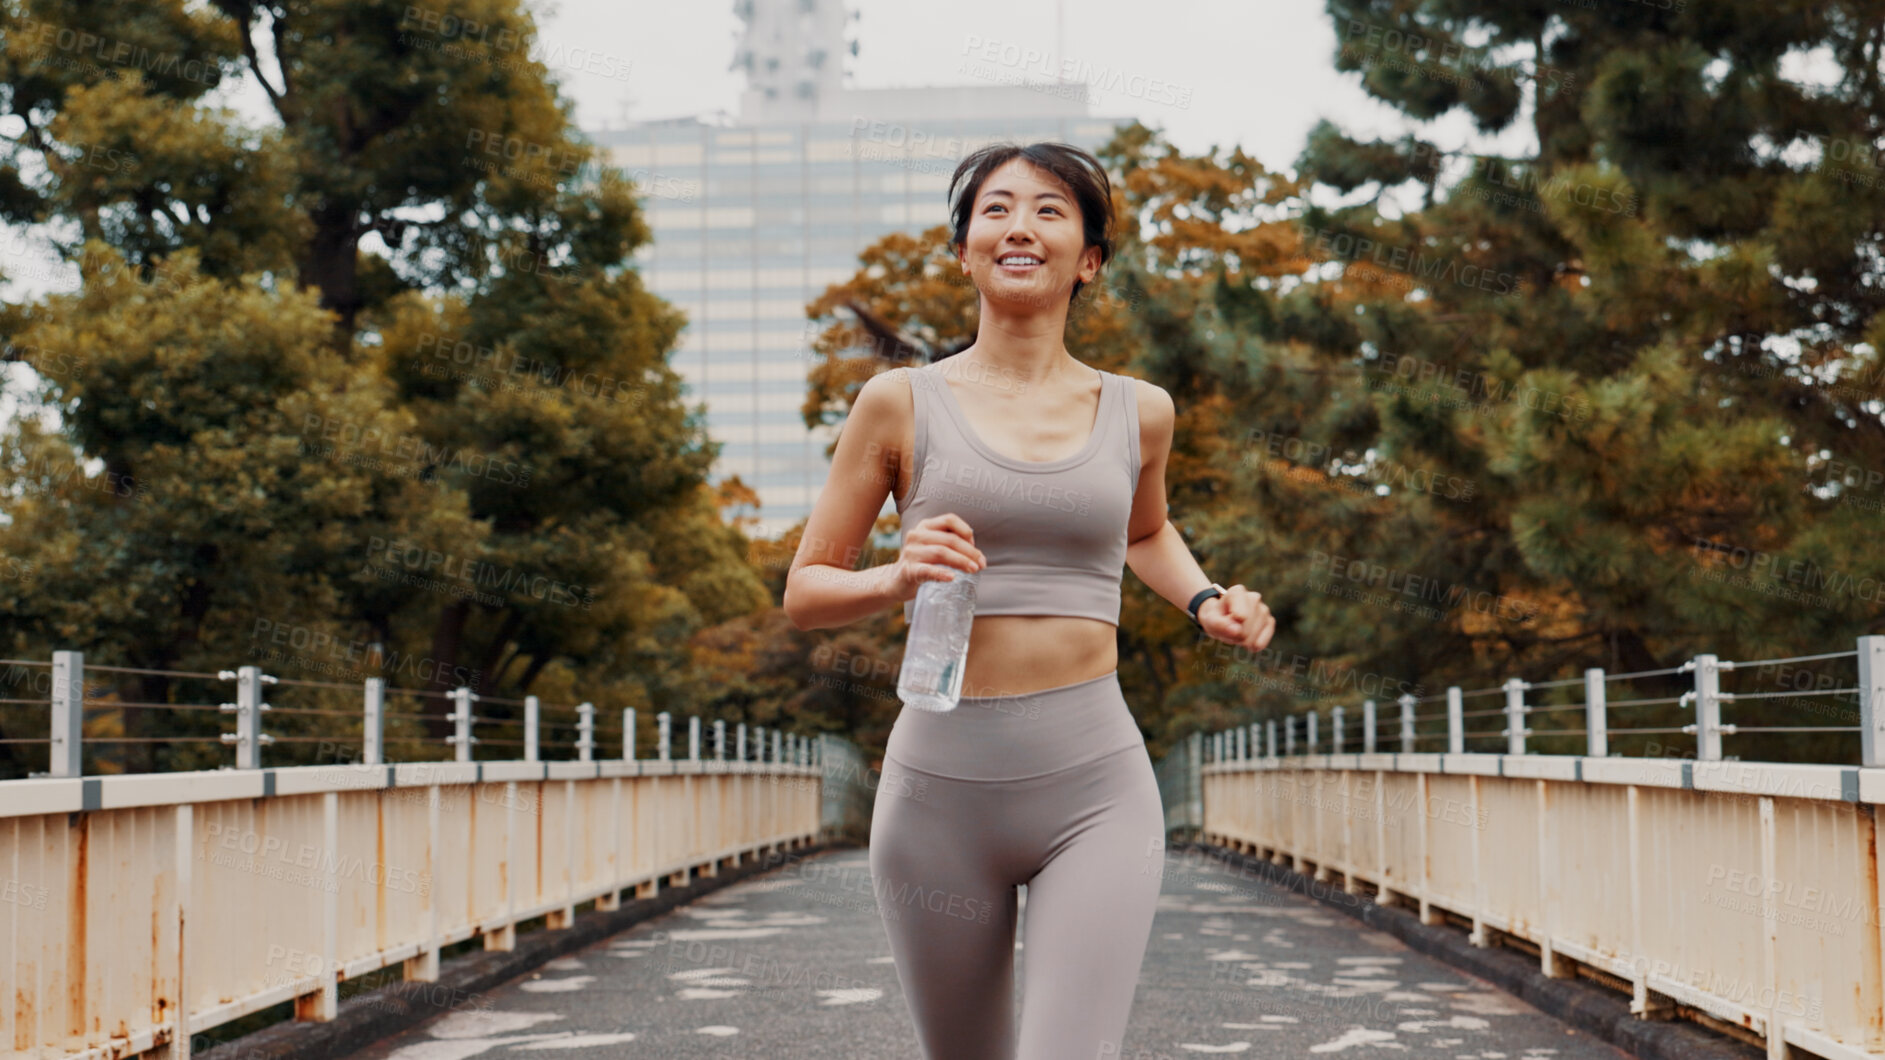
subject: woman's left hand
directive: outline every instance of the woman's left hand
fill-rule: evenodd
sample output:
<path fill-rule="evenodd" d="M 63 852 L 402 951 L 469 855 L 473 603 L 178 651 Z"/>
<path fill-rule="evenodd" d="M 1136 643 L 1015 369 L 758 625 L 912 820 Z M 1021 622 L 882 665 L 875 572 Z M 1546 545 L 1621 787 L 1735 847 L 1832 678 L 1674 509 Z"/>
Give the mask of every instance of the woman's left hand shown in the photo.
<path fill-rule="evenodd" d="M 1238 584 L 1227 587 L 1223 595 L 1209 598 L 1199 607 L 1198 620 L 1204 631 L 1216 640 L 1239 645 L 1251 651 L 1260 651 L 1267 646 L 1274 634 L 1276 621 L 1268 606 L 1262 602 L 1261 595 Z"/>

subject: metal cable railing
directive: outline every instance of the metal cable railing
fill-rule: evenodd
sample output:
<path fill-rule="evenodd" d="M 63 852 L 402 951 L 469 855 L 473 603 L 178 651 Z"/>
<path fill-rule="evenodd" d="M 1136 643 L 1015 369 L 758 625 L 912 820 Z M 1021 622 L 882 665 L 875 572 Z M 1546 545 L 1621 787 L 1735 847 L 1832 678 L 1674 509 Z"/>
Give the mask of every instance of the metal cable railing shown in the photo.
<path fill-rule="evenodd" d="M 1320 710 L 1294 714 L 1208 733 L 1205 759 L 1216 762 L 1327 753 L 1434 750 L 1461 753 L 1470 741 L 1504 740 L 1504 754 L 1577 753 L 1597 757 L 1611 756 L 1611 741 L 1678 735 L 1695 737 L 1693 748 L 1668 748 L 1659 742 L 1637 745 L 1649 754 L 1674 750 L 1703 761 L 1724 759 L 1722 738 L 1758 734 L 1771 738 L 1848 733 L 1862 736 L 1854 759 L 1867 766 L 1885 766 L 1885 636 L 1861 636 L 1852 650 L 1733 662 L 1705 653 L 1675 667 L 1608 674 L 1601 668 L 1588 668 L 1582 676 L 1530 681 L 1514 677 L 1497 686 L 1467 690 L 1455 686 L 1429 696 L 1402 695 L 1390 706 L 1369 698 L 1360 702 L 1361 724 L 1351 729 L 1352 704 L 1328 708 L 1325 726 Z M 1775 712 L 1827 697 L 1847 699 L 1849 704 L 1837 719 L 1851 724 L 1826 724 L 1820 717 L 1791 725 Z M 1693 687 L 1677 695 L 1638 694 L 1614 700 L 1606 694 L 1614 683 L 1686 677 Z M 1778 688 L 1723 689 L 1724 674 L 1774 670 Z M 1856 679 L 1798 668 L 1802 665 L 1851 658 L 1856 661 Z M 1503 707 L 1464 710 L 1466 698 L 1503 694 Z M 1693 716 L 1688 724 L 1667 725 L 1671 705 Z M 1444 713 L 1416 711 L 1417 704 L 1445 700 Z M 1724 721 L 1723 709 L 1745 702 L 1745 708 Z M 1579 699 L 1552 695 L 1560 689 L 1581 691 Z M 1490 729 L 1479 723 L 1500 718 L 1503 726 Z M 1639 717 L 1644 724 L 1616 725 L 1616 721 Z M 1558 722 L 1576 723 L 1581 712 L 1582 727 L 1557 727 Z M 1807 708 L 1816 713 L 1833 713 L 1823 705 Z M 1541 699 L 1528 701 L 1527 692 L 1543 692 Z"/>
<path fill-rule="evenodd" d="M 642 723 L 635 707 L 599 719 L 594 703 L 543 703 L 536 695 L 517 698 L 482 695 L 465 686 L 452 689 L 390 687 L 378 676 L 356 683 L 278 677 L 252 665 L 212 672 L 85 664 L 82 652 L 57 651 L 51 660 L 0 660 L 8 666 L 31 668 L 31 681 L 48 689 L 46 697 L 0 697 L 0 746 L 21 749 L 0 755 L 0 768 L 28 777 L 77 777 L 88 773 L 136 771 L 112 749 L 143 748 L 138 759 L 162 771 L 320 764 L 498 760 L 594 762 L 610 750 L 631 761 L 652 730 L 652 760 L 707 760 L 815 764 L 818 753 L 812 734 L 739 723 L 729 731 L 726 720 L 687 715 L 685 734 L 673 733 L 670 711 L 655 712 L 652 724 Z M 120 698 L 120 689 L 86 688 L 87 672 L 162 679 L 141 685 L 146 698 Z M 479 745 L 506 749 L 490 756 L 476 753 Z M 676 736 L 687 740 L 684 748 L 673 747 Z M 231 695 L 232 702 L 201 702 Z"/>

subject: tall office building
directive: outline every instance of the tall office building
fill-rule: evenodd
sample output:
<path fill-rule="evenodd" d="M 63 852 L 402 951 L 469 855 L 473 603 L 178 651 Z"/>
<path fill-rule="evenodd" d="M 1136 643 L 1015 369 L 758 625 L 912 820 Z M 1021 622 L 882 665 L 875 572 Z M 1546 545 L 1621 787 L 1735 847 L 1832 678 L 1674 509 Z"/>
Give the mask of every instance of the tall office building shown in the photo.
<path fill-rule="evenodd" d="M 858 270 L 860 252 L 891 231 L 918 232 L 947 220 L 947 184 L 960 158 L 988 142 L 1058 140 L 1093 149 L 1106 141 L 1119 120 L 1089 116 L 1086 85 L 1039 79 L 1011 51 L 963 44 L 962 86 L 854 89 L 842 85 L 842 56 L 854 53 L 841 0 L 739 0 L 734 7 L 745 25 L 732 62 L 747 78 L 738 116 L 720 120 L 689 116 L 588 133 L 639 186 L 654 239 L 634 260 L 650 290 L 685 311 L 690 321 L 671 363 L 687 385 L 687 403 L 704 402 L 709 436 L 722 444 L 713 480 L 736 474 L 760 495 L 760 508 L 731 514 L 758 517 L 753 533 L 773 538 L 808 516 L 829 470 L 824 453 L 835 428 L 807 429 L 800 412 L 817 327 L 805 317 L 805 305 Z"/>

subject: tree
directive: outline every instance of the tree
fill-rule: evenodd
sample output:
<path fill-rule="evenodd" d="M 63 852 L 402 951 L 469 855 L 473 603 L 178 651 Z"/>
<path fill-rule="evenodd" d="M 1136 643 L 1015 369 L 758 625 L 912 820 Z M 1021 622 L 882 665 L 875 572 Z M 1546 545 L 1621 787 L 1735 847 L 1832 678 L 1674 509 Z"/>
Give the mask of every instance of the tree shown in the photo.
<path fill-rule="evenodd" d="M 1265 500 L 1262 530 L 1224 523 L 1221 539 L 1246 542 L 1253 562 L 1297 519 L 1295 482 L 1367 484 L 1307 515 L 1318 536 L 1296 538 L 1275 576 L 1302 586 L 1301 633 L 1325 644 L 1350 643 L 1364 669 L 1420 675 L 1428 687 L 1519 672 L 1535 680 L 1576 675 L 1587 665 L 1632 672 L 1665 669 L 1693 652 L 1752 658 L 1830 651 L 1877 624 L 1882 601 L 1869 545 L 1885 460 L 1879 345 L 1885 331 L 1877 266 L 1885 183 L 1875 179 L 1880 110 L 1878 13 L 1862 3 L 1791 12 L 1751 4 L 1574 6 L 1331 0 L 1340 68 L 1362 71 L 1364 88 L 1417 120 L 1463 110 L 1487 133 L 1529 124 L 1536 149 L 1514 156 L 1443 151 L 1417 137 L 1359 143 L 1327 124 L 1312 134 L 1298 167 L 1345 201 L 1301 216 L 1318 281 L 1281 293 L 1235 291 L 1223 307 L 1249 320 L 1259 373 L 1301 354 L 1343 384 L 1325 400 L 1249 386 L 1233 390 L 1247 417 L 1315 458 L 1256 460 L 1248 495 Z M 1401 598 L 1413 578 L 1438 588 L 1436 614 L 1409 623 L 1387 608 L 1334 605 L 1328 593 L 1356 588 L 1355 570 Z M 1768 757 L 1851 758 L 1850 739 L 1799 737 L 1740 745 Z M 1790 68 L 1821 47 L 1832 62 L 1825 85 L 1805 84 Z M 1755 703 L 1734 709 L 1742 724 L 1794 719 Z M 1689 680 L 1678 673 L 1638 687 L 1673 696 Z M 1672 707 L 1653 722 L 1632 714 L 1632 726 L 1683 720 Z M 1422 201 L 1410 211 L 1399 200 L 1410 187 Z M 1742 688 L 1774 690 L 1771 673 Z"/>
<path fill-rule="evenodd" d="M 36 565 L 47 581 L 0 586 L 0 624 L 17 653 L 76 647 L 141 668 L 218 669 L 240 659 L 312 674 L 335 661 L 265 643 L 272 630 L 299 630 L 348 647 L 344 675 L 411 678 L 438 737 L 448 705 L 438 693 L 462 683 L 498 699 L 549 686 L 641 704 L 692 689 L 683 645 L 690 632 L 764 605 L 763 586 L 705 479 L 714 452 L 665 359 L 685 320 L 645 290 L 625 261 L 649 236 L 629 183 L 580 138 L 550 72 L 528 55 L 535 25 L 516 0 L 492 0 L 439 12 L 368 0 L 128 4 L 20 0 L 0 6 L 0 103 L 26 130 L 7 146 L 0 207 L 10 221 L 41 224 L 81 289 L 0 315 L 7 355 L 38 373 L 27 403 L 49 409 L 56 424 L 12 440 L 6 551 Z M 237 75 L 259 80 L 280 123 L 257 129 L 206 103 L 209 91 Z M 165 702 L 175 691 L 128 675 L 116 693 L 123 702 Z M 134 763 L 148 769 L 182 750 L 159 746 Z M 127 732 L 154 737 L 131 710 Z"/>

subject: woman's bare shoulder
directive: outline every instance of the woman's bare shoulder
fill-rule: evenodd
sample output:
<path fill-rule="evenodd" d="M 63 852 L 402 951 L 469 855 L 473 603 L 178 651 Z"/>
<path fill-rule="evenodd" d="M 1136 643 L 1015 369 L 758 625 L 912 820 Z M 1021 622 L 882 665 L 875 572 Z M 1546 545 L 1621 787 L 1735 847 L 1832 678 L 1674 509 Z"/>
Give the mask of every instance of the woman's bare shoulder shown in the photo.
<path fill-rule="evenodd" d="M 910 366 L 899 366 L 878 373 L 865 381 L 854 400 L 847 420 L 859 425 L 872 452 L 888 464 L 899 462 L 903 450 L 913 439 L 915 418 L 913 384 Z"/>
<path fill-rule="evenodd" d="M 1148 380 L 1130 376 L 1123 376 L 1132 382 L 1141 426 L 1158 426 L 1162 424 L 1168 429 L 1175 418 L 1175 406 L 1169 392 L 1159 385 Z"/>
<path fill-rule="evenodd" d="M 916 370 L 910 366 L 898 366 L 878 373 L 867 379 L 860 388 L 852 408 L 853 413 L 868 405 L 872 413 L 889 418 L 893 423 L 898 415 L 907 417 L 913 407 L 913 384 L 910 372 Z"/>

